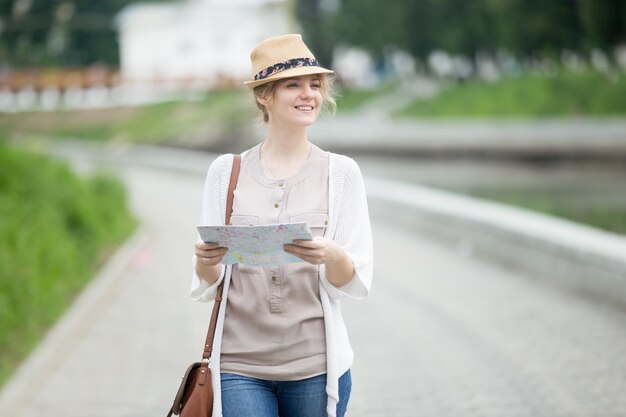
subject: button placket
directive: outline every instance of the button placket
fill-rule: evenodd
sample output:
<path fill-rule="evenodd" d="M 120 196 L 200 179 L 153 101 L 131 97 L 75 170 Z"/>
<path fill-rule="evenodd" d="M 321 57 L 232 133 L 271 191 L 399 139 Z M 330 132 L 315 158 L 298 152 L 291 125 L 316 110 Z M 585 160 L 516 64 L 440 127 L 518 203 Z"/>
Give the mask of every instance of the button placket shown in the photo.
<path fill-rule="evenodd" d="M 280 270 L 276 268 L 272 268 L 269 272 L 269 282 L 270 304 L 270 311 L 273 313 L 278 313 L 282 311 L 282 296 L 281 279 Z"/>
<path fill-rule="evenodd" d="M 275 209 L 279 209 L 282 205 L 284 197 L 284 189 L 282 188 L 277 188 L 272 191 L 272 199 L 273 205 Z"/>
<path fill-rule="evenodd" d="M 279 313 L 283 311 L 282 288 L 281 269 L 277 267 L 271 267 L 268 271 L 268 281 L 270 300 L 270 313 Z M 275 183 L 275 187 L 272 191 L 272 200 L 276 215 L 270 216 L 269 220 L 275 223 L 280 223 L 280 213 L 282 209 L 284 197 L 285 197 L 284 181 L 282 180 Z"/>

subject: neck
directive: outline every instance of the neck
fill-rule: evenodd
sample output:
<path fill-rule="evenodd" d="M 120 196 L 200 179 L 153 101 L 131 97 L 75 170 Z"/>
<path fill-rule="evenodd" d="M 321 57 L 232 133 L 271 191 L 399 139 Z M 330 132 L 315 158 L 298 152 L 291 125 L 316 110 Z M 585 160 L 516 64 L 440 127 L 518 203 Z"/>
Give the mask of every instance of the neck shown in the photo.
<path fill-rule="evenodd" d="M 310 145 L 307 139 L 305 128 L 295 129 L 286 129 L 282 128 L 277 131 L 272 129 L 270 124 L 268 131 L 268 135 L 261 145 L 261 160 L 266 176 L 273 179 L 285 179 L 294 176 L 306 162 L 310 151 Z"/>
<path fill-rule="evenodd" d="M 265 156 L 270 160 L 284 160 L 293 158 L 297 158 L 307 151 L 309 146 L 306 129 L 302 127 L 287 129 L 283 126 L 279 129 L 269 124 L 267 136 L 262 146 L 262 150 Z"/>

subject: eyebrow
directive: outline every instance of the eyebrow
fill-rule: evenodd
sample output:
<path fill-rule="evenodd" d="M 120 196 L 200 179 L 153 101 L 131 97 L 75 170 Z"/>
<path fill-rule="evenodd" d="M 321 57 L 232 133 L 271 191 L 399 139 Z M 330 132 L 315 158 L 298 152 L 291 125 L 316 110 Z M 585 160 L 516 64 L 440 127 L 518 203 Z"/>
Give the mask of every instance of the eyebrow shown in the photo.
<path fill-rule="evenodd" d="M 291 77 L 283 79 L 283 82 L 296 81 L 300 77 Z M 321 81 L 321 78 L 319 77 L 314 77 L 309 81 Z"/>

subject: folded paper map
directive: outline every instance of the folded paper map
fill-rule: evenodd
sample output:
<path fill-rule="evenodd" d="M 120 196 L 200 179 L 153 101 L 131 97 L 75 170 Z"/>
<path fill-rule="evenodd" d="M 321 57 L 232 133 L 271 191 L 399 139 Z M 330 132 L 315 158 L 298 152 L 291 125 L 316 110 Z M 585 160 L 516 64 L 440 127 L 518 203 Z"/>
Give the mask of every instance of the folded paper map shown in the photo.
<path fill-rule="evenodd" d="M 217 243 L 222 247 L 229 247 L 228 251 L 221 263 L 227 265 L 239 263 L 253 266 L 279 265 L 304 261 L 284 251 L 283 245 L 291 243 L 295 240 L 312 240 L 312 235 L 307 223 L 288 223 L 286 224 L 279 224 L 255 226 L 196 226 L 201 238 L 205 242 Z"/>

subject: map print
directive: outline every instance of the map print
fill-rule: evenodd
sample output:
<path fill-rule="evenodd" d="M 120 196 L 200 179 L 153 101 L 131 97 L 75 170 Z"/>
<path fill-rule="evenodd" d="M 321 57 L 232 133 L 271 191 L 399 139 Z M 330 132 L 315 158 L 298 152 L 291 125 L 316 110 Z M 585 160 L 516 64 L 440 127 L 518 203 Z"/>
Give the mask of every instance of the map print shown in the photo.
<path fill-rule="evenodd" d="M 222 260 L 222 264 L 228 265 L 240 263 L 252 266 L 258 266 L 281 265 L 289 263 L 304 262 L 303 260 L 287 253 L 283 250 L 283 246 L 297 239 L 304 240 L 312 240 L 312 235 L 307 223 L 296 223 L 279 224 L 255 226 L 196 226 L 201 238 L 205 242 L 217 243 L 224 248 L 228 246 L 229 250 Z"/>

